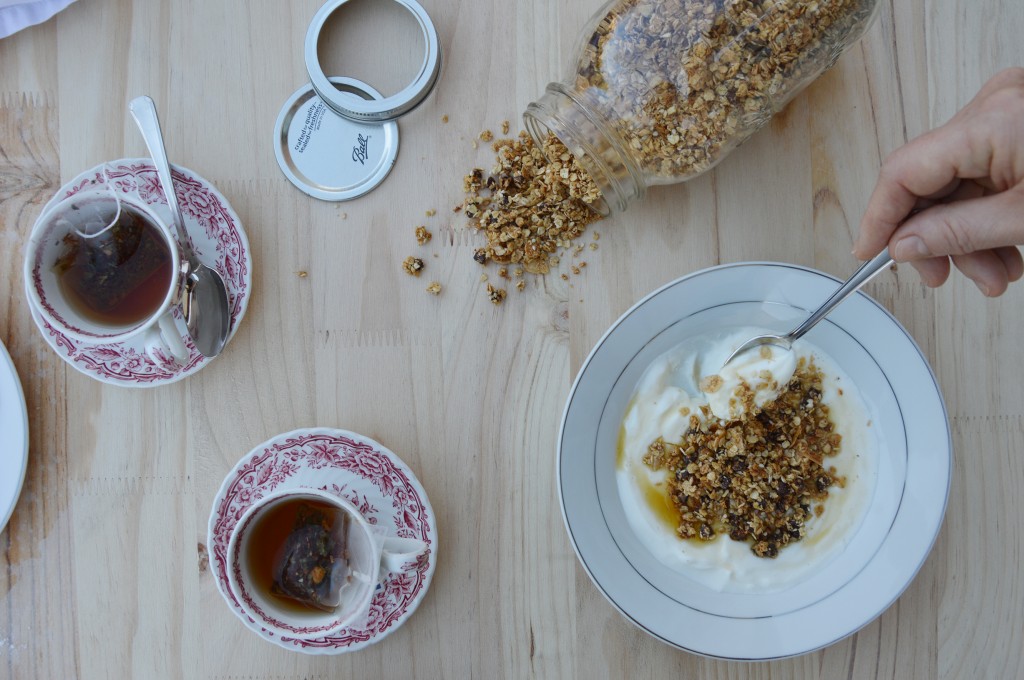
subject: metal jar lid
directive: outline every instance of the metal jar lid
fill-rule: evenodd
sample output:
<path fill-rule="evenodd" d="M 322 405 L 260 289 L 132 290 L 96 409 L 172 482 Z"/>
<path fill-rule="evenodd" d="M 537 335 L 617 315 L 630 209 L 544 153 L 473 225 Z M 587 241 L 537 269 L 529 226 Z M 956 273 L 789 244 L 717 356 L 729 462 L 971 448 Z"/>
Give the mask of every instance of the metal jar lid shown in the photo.
<path fill-rule="evenodd" d="M 279 113 L 274 132 L 274 149 L 279 166 L 289 180 L 306 194 L 326 201 L 345 201 L 364 195 L 381 183 L 388 175 L 397 157 L 399 142 L 398 124 L 393 121 L 373 123 L 360 123 L 338 115 L 327 106 L 308 83 L 292 95 Z M 381 94 L 368 85 L 352 78 L 332 77 L 328 81 L 336 99 L 353 104 L 380 100 Z"/>
<path fill-rule="evenodd" d="M 393 121 L 411 111 L 427 97 L 437 82 L 441 66 L 441 51 L 436 29 L 423 7 L 415 0 L 392 0 L 408 10 L 417 21 L 422 31 L 426 49 L 423 62 L 416 78 L 400 92 L 392 96 L 369 100 L 352 98 L 339 94 L 319 63 L 318 46 L 321 33 L 329 16 L 349 0 L 328 0 L 315 15 L 307 31 L 305 42 L 305 63 L 313 89 L 337 114 L 356 121 L 371 122 Z"/>

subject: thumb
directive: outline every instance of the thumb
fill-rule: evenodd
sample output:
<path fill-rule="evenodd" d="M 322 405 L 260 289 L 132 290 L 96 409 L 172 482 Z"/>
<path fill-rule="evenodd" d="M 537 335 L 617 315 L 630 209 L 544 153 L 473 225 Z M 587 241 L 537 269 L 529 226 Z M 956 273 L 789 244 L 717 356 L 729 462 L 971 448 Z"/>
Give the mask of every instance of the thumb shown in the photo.
<path fill-rule="evenodd" d="M 933 206 L 909 219 L 896 230 L 889 242 L 891 254 L 897 262 L 914 261 L 938 256 L 959 255 L 1006 246 L 1024 244 L 1024 184 L 994 195 Z"/>

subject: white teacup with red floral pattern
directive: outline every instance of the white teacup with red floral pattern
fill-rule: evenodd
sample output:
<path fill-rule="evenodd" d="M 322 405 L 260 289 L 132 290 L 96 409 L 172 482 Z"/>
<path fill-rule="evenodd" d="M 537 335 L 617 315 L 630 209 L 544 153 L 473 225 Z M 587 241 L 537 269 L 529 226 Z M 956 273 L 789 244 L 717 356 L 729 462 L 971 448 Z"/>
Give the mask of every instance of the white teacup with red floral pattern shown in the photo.
<path fill-rule="evenodd" d="M 384 535 L 383 529 L 371 525 L 353 505 L 338 496 L 318 489 L 302 488 L 272 493 L 257 501 L 244 512 L 231 533 L 227 555 L 227 573 L 230 588 L 242 610 L 257 624 L 283 637 L 309 640 L 331 636 L 349 626 L 362 624 L 367 614 L 378 584 L 391 572 L 397 572 L 427 551 L 427 545 L 422 540 Z M 276 522 L 286 504 L 294 505 L 296 501 L 330 507 L 338 512 L 335 516 L 347 518 L 344 545 L 347 570 L 337 604 L 331 612 L 298 604 L 272 591 L 279 585 L 270 586 L 268 574 L 271 568 L 266 560 L 279 561 L 284 546 L 264 541 L 276 530 L 265 526 Z M 326 571 L 322 569 L 312 577 L 327 578 Z"/>
<path fill-rule="evenodd" d="M 86 188 L 54 204 L 37 219 L 30 236 L 24 262 L 24 275 L 30 304 L 50 326 L 81 343 L 97 345 L 123 342 L 141 335 L 144 339 L 146 352 L 156 364 L 186 363 L 189 354 L 172 315 L 181 284 L 181 261 L 177 243 L 165 221 L 141 198 L 134 200 L 112 191 L 105 184 L 97 188 Z M 154 250 L 160 252 L 162 278 L 150 277 L 134 287 L 132 294 L 144 293 L 148 304 L 140 317 L 123 320 L 91 318 L 66 288 L 57 265 L 68 253 L 67 237 L 76 236 L 83 243 L 118 227 L 124 215 L 129 215 L 150 236 Z M 97 225 L 96 230 L 87 234 L 91 227 Z"/>

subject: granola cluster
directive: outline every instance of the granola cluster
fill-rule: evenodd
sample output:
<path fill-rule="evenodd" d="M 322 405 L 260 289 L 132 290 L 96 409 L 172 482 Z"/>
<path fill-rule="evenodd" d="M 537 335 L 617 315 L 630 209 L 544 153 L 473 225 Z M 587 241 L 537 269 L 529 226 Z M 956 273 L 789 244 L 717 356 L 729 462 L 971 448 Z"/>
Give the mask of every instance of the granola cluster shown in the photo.
<path fill-rule="evenodd" d="M 405 258 L 402 264 L 403 271 L 412 276 L 419 277 L 424 267 L 424 263 L 422 259 L 411 256 Z"/>
<path fill-rule="evenodd" d="M 576 90 L 588 105 L 606 118 L 648 174 L 677 178 L 701 173 L 760 127 L 805 84 L 832 65 L 847 44 L 858 37 L 877 0 L 619 0 L 598 23 L 583 48 L 576 77 Z"/>
<path fill-rule="evenodd" d="M 828 406 L 822 403 L 822 372 L 813 362 L 800 358 L 795 374 L 777 399 L 749 412 L 743 418 L 726 422 L 715 420 L 705 406 L 702 419 L 690 413 L 689 428 L 678 443 L 669 443 L 660 438 L 651 443 L 643 460 L 650 468 L 668 471 L 669 498 L 679 513 L 678 535 L 685 539 L 711 540 L 722 533 L 735 540 L 749 542 L 755 555 L 773 559 L 783 547 L 804 537 L 806 520 L 820 513 L 833 485 L 844 486 L 846 480 L 838 475 L 834 466 L 826 466 L 827 460 L 840 452 L 841 436 L 836 432 Z"/>
<path fill-rule="evenodd" d="M 489 300 L 496 305 L 503 303 L 507 294 L 507 289 L 495 288 L 492 284 L 487 284 L 487 292 Z"/>
<path fill-rule="evenodd" d="M 496 164 L 489 176 L 479 167 L 464 178 L 464 189 L 468 196 L 458 208 L 470 221 L 470 225 L 486 236 L 487 244 L 474 252 L 474 259 L 482 265 L 492 261 L 503 264 L 513 263 L 534 274 L 546 274 L 557 261 L 558 248 L 569 248 L 573 240 L 582 235 L 588 225 L 601 217 L 591 206 L 602 197 L 598 188 L 560 141 L 550 134 L 539 149 L 524 131 L 515 139 L 499 139 L 491 145 L 496 154 Z"/>

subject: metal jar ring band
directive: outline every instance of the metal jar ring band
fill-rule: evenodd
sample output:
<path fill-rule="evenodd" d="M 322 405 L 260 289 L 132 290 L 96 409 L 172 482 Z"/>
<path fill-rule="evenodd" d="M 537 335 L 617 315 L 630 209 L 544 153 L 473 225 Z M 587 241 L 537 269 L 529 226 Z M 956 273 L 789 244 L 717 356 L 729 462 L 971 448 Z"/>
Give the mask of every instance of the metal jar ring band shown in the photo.
<path fill-rule="evenodd" d="M 338 114 L 352 120 L 364 122 L 381 122 L 394 120 L 411 111 L 423 101 L 433 88 L 439 76 L 441 65 L 441 51 L 435 27 L 422 6 L 415 0 L 392 0 L 410 11 L 417 21 L 422 31 L 426 49 L 423 62 L 416 78 L 397 94 L 378 100 L 358 100 L 340 93 L 330 82 L 319 62 L 318 46 L 321 33 L 330 15 L 350 0 L 328 0 L 314 16 L 308 29 L 305 41 L 305 62 L 311 83 L 317 94 Z"/>

